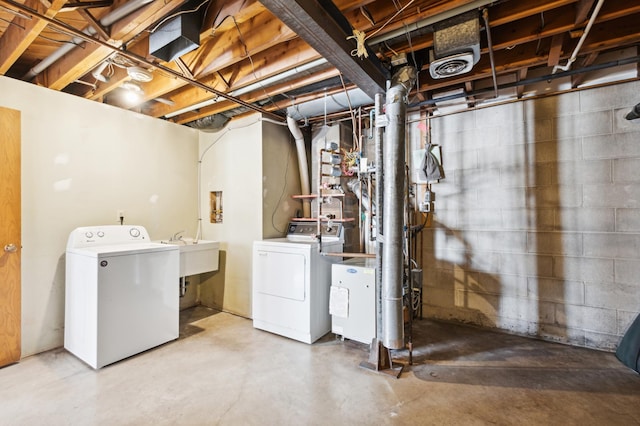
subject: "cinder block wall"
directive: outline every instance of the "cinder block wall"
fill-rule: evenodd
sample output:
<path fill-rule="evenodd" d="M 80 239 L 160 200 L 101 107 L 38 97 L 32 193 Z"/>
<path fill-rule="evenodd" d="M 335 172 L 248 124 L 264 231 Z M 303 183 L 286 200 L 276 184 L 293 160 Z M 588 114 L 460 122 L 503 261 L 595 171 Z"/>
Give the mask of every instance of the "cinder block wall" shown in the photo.
<path fill-rule="evenodd" d="M 432 119 L 433 142 L 442 146 L 446 179 L 432 186 L 436 196 L 433 226 L 423 233 L 424 313 L 429 317 L 466 322 L 586 347 L 615 350 L 620 338 L 640 310 L 640 120 L 628 121 L 623 117 L 640 99 L 640 81 L 481 109 Z"/>

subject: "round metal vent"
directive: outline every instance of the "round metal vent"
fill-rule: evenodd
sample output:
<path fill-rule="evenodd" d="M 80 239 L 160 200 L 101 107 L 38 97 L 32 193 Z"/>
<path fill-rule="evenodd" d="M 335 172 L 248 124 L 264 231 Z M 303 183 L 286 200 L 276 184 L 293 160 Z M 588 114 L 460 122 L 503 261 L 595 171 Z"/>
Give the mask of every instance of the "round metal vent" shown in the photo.
<path fill-rule="evenodd" d="M 153 77 L 152 73 L 145 69 L 137 66 L 131 66 L 127 68 L 128 75 L 134 80 L 140 82 L 147 82 L 151 81 Z"/>
<path fill-rule="evenodd" d="M 430 74 L 434 79 L 450 77 L 468 72 L 473 68 L 473 54 L 459 54 L 432 61 L 429 68 Z"/>

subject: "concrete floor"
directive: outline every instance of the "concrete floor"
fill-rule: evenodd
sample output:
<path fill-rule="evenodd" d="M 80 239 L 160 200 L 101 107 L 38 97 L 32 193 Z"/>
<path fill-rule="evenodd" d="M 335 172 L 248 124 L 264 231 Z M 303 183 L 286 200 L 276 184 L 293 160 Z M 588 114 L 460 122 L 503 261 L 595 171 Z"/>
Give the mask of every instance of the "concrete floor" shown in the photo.
<path fill-rule="evenodd" d="M 436 425 L 533 424 L 626 425 L 640 424 L 640 375 L 625 367 L 611 354 L 454 325 L 423 320 L 418 322 L 415 333 L 414 365 L 406 367 L 399 380 L 359 368 L 358 364 L 367 358 L 368 349 L 363 345 L 326 336 L 314 345 L 308 345 L 254 329 L 250 320 L 202 308 L 184 310 L 180 339 L 97 371 L 93 370 L 62 349 L 27 358 L 17 364 L 0 369 L 0 424 L 5 425 L 277 425 L 357 425 L 361 424 Z M 406 361 L 407 352 L 398 352 L 393 357 Z"/>

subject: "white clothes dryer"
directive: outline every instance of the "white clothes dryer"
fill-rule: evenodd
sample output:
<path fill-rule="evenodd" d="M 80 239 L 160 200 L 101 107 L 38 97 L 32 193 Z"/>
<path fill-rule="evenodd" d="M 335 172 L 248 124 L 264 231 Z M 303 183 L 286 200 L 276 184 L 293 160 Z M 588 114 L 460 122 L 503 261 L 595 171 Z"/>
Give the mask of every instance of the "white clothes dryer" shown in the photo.
<path fill-rule="evenodd" d="M 306 225 L 290 224 L 290 237 L 257 241 L 253 243 L 252 294 L 253 327 L 310 344 L 329 332 L 331 328 L 331 318 L 329 312 L 329 294 L 331 282 L 331 264 L 341 261 L 341 257 L 324 256 L 320 251 L 320 243 L 314 238 L 302 238 L 301 228 Z M 343 252 L 343 241 L 341 237 L 341 226 L 333 232 L 323 237 L 322 248 L 323 253 Z"/>

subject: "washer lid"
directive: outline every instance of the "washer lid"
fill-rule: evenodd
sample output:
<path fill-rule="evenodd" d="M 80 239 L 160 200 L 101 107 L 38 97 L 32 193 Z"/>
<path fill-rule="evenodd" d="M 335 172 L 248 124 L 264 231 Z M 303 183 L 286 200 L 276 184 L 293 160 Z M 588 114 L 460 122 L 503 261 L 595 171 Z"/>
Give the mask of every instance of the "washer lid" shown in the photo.
<path fill-rule="evenodd" d="M 179 252 L 179 246 L 170 244 L 150 243 L 141 243 L 139 244 L 120 244 L 71 248 L 67 249 L 67 253 L 70 253 L 93 257 L 109 255 L 114 256 L 128 255 L 150 253 L 157 252 L 172 251 Z"/>

